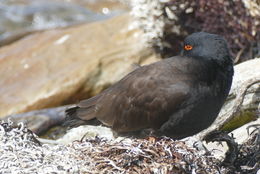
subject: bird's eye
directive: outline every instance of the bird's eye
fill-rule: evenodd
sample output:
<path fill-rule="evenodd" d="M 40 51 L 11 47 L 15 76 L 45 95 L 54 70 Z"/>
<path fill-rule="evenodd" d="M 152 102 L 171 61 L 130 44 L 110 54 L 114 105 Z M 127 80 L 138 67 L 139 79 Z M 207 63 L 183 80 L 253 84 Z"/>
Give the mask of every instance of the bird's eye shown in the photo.
<path fill-rule="evenodd" d="M 186 51 L 192 50 L 193 48 L 193 46 L 191 45 L 185 45 L 184 48 Z"/>

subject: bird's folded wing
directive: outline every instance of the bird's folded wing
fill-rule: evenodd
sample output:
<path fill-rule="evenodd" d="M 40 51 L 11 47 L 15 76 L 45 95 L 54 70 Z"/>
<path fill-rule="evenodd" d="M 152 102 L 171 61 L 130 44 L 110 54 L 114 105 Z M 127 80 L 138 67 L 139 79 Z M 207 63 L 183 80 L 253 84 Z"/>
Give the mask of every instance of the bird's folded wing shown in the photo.
<path fill-rule="evenodd" d="M 97 105 L 97 107 L 101 109 L 97 113 L 97 118 L 102 122 L 119 132 L 133 131 L 149 127 L 158 128 L 169 119 L 170 115 L 180 108 L 189 95 L 189 87 L 187 83 L 179 78 L 175 79 L 172 70 L 173 69 L 167 70 L 167 66 L 157 66 L 153 68 L 142 67 L 131 73 L 121 80 L 121 81 L 104 92 L 101 99 Z M 160 68 L 165 68 L 163 72 Z"/>

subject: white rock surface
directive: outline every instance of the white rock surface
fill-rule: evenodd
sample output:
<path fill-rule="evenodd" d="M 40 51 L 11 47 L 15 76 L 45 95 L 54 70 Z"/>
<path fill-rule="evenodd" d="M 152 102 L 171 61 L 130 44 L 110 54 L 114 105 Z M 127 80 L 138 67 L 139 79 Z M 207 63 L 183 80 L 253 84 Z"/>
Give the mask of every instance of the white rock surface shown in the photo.
<path fill-rule="evenodd" d="M 59 144 L 68 144 L 76 140 L 80 140 L 83 136 L 92 137 L 98 136 L 101 137 L 105 138 L 109 140 L 115 139 L 114 138 L 113 133 L 111 129 L 103 126 L 99 126 L 83 125 L 85 126 L 80 126 L 69 130 L 65 135 L 56 141 Z"/>

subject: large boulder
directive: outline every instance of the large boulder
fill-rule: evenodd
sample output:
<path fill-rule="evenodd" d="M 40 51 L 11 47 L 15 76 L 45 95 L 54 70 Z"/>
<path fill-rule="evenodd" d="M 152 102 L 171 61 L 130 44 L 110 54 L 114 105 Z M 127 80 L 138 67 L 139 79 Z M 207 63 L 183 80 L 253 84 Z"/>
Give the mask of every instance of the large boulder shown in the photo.
<path fill-rule="evenodd" d="M 0 72 L 1 76 L 0 85 L 0 118 L 10 114 L 25 112 L 38 109 L 56 106 L 73 102 L 83 98 L 89 97 L 98 93 L 130 72 L 134 63 L 143 64 L 150 63 L 159 59 L 150 48 L 144 49 L 139 40 L 142 31 L 130 29 L 131 17 L 127 14 L 105 21 L 81 25 L 65 29 L 56 29 L 30 35 L 10 45 L 0 48 Z"/>

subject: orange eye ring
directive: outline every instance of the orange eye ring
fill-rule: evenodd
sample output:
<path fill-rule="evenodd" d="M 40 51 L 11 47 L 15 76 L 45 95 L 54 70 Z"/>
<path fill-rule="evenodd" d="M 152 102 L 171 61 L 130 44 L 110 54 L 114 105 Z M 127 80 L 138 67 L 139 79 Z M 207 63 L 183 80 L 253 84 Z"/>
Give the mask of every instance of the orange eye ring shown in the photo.
<path fill-rule="evenodd" d="M 193 46 L 191 45 L 186 45 L 185 44 L 184 49 L 188 51 L 193 49 Z"/>

